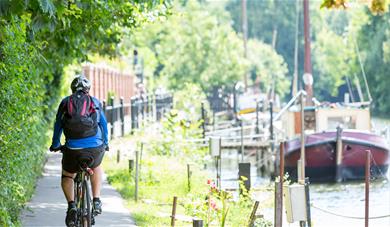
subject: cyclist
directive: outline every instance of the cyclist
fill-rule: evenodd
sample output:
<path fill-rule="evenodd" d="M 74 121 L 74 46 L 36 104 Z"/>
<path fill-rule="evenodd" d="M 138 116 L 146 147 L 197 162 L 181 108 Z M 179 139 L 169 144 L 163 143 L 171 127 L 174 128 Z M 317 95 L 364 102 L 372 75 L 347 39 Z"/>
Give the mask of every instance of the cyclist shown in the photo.
<path fill-rule="evenodd" d="M 63 149 L 62 167 L 61 186 L 68 203 L 68 207 L 65 220 L 66 226 L 75 226 L 77 209 L 74 200 L 73 180 L 79 168 L 78 159 L 81 157 L 90 157 L 94 160 L 90 167 L 95 172 L 91 177 L 92 192 L 93 198 L 93 209 L 96 214 L 102 213 L 102 203 L 100 199 L 100 190 L 102 178 L 102 169 L 100 165 L 104 154 L 104 150 L 108 151 L 108 137 L 107 122 L 100 102 L 97 98 L 89 96 L 89 92 L 91 85 L 89 80 L 84 75 L 77 75 L 71 83 L 72 94 L 61 101 L 57 112 L 52 141 L 50 148 L 51 151 L 61 150 L 60 138 L 63 131 L 65 135 L 65 145 Z"/>

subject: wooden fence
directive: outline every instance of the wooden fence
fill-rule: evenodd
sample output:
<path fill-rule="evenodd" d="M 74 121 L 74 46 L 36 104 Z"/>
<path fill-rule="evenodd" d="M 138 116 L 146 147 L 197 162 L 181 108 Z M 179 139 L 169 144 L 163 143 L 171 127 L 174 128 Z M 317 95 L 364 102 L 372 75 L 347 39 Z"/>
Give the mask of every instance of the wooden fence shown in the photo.
<path fill-rule="evenodd" d="M 105 66 L 96 65 L 92 64 L 85 64 L 82 69 L 83 73 L 91 82 L 91 86 L 90 95 L 94 96 L 100 100 L 108 100 L 108 96 L 109 92 L 114 94 L 117 97 L 130 97 L 134 96 L 135 92 L 135 87 L 134 76 L 130 75 L 129 73 L 121 72 L 112 68 Z"/>

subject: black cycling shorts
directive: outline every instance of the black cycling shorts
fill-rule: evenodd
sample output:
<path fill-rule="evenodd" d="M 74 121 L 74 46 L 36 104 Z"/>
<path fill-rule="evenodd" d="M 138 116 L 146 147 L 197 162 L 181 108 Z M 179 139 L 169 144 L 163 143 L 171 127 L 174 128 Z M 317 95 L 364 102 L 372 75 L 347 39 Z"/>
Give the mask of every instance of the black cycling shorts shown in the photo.
<path fill-rule="evenodd" d="M 103 144 L 102 146 L 91 148 L 80 149 L 74 150 L 67 148 L 63 151 L 62 164 L 62 169 L 70 173 L 74 173 L 79 172 L 80 168 L 78 160 L 81 158 L 92 158 L 93 162 L 88 166 L 91 168 L 95 168 L 101 164 L 105 151 L 104 146 Z"/>

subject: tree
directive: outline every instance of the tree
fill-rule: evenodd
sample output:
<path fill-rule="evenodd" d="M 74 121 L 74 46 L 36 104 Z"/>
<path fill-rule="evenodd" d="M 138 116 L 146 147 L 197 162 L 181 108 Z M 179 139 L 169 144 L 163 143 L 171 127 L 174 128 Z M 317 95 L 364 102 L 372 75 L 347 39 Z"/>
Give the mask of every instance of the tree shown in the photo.
<path fill-rule="evenodd" d="M 211 11 L 207 10 L 207 4 L 201 4 L 195 1 L 188 1 L 188 2 L 173 9 L 174 14 L 165 20 L 142 28 L 131 37 L 124 46 L 128 49 L 136 47 L 141 49 L 146 47 L 154 52 L 154 56 L 158 62 L 156 69 L 156 77 L 162 83 L 164 83 L 171 88 L 182 88 L 185 83 L 194 83 L 200 85 L 205 92 L 214 86 L 228 85 L 230 86 L 244 74 L 247 65 L 243 57 L 242 41 L 233 30 L 228 23 L 228 13 L 221 11 Z M 149 59 L 152 58 L 149 53 Z"/>
<path fill-rule="evenodd" d="M 261 86 L 260 87 L 263 93 L 268 93 L 275 85 L 275 92 L 283 97 L 289 93 L 289 88 L 291 84 L 290 80 L 287 76 L 288 69 L 286 64 L 282 56 L 278 55 L 272 47 L 259 41 L 253 39 L 248 41 L 248 59 L 250 63 L 250 67 L 252 74 L 252 78 L 257 86 Z"/>

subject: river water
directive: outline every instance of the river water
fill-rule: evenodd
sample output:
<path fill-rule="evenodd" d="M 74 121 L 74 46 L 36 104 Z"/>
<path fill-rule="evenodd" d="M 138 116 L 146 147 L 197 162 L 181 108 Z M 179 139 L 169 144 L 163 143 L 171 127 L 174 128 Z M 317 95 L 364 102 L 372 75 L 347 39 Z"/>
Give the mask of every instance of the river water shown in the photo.
<path fill-rule="evenodd" d="M 310 184 L 310 190 L 311 214 L 312 226 L 317 227 L 355 227 L 364 226 L 365 202 L 365 186 L 364 182 L 346 182 L 348 183 L 318 184 Z M 370 216 L 369 227 L 390 227 L 390 172 L 384 173 L 385 179 L 371 181 L 370 186 L 369 212 Z M 262 203 L 270 203 L 273 199 L 273 182 L 268 178 L 258 176 L 256 167 L 254 157 L 245 157 L 244 162 L 251 162 L 251 182 L 254 189 L 254 198 Z M 234 151 L 222 152 L 222 188 L 238 188 L 237 177 L 238 162 L 242 158 Z M 272 205 L 264 205 L 260 211 L 268 221 L 273 221 L 274 217 L 274 213 Z M 381 130 L 390 124 L 389 120 L 374 119 L 375 128 Z M 286 218 L 284 214 L 284 222 L 283 226 L 299 226 L 299 222 L 291 223 L 287 223 Z M 257 189 L 263 189 L 258 192 Z"/>

